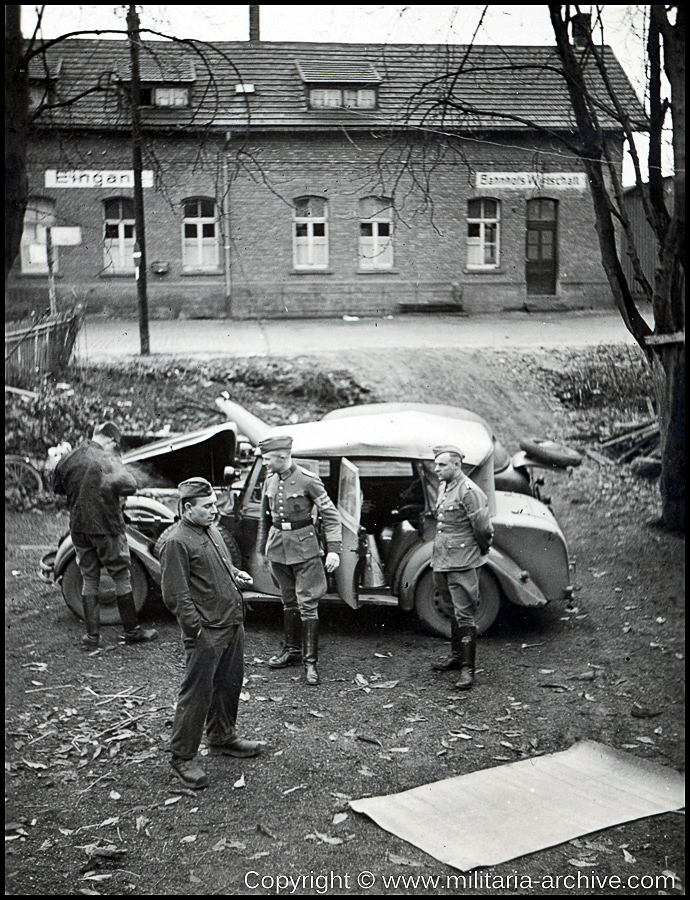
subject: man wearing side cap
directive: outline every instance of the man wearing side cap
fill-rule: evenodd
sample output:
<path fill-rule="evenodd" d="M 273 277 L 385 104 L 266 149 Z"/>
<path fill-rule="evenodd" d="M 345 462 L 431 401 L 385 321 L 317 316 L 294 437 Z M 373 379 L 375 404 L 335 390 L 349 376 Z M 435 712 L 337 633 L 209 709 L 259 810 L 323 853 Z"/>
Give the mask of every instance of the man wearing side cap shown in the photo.
<path fill-rule="evenodd" d="M 244 620 L 243 601 L 240 588 L 253 583 L 250 575 L 234 566 L 220 532 L 214 525 L 217 514 L 217 497 L 210 483 L 204 478 L 191 478 L 178 485 L 180 521 L 167 538 L 161 553 L 162 587 L 163 600 L 180 624 L 186 656 L 186 670 L 179 694 L 170 745 L 172 771 L 187 786 L 197 790 L 209 784 L 208 776 L 195 760 L 205 727 L 212 753 L 243 758 L 258 756 L 261 743 L 239 738 L 236 731 L 236 721 L 244 671 Z"/>
<path fill-rule="evenodd" d="M 257 544 L 260 551 L 265 550 L 272 573 L 280 588 L 284 611 L 285 644 L 283 649 L 269 660 L 269 667 L 282 668 L 303 661 L 307 684 L 318 685 L 318 601 L 327 592 L 327 583 L 312 517 L 314 509 L 318 510 L 323 523 L 327 549 L 325 568 L 329 574 L 339 567 L 342 548 L 342 527 L 339 513 L 329 497 L 319 476 L 293 463 L 291 453 L 292 437 L 281 435 L 266 438 L 259 443 L 259 449 L 269 473 L 263 487 Z"/>
<path fill-rule="evenodd" d="M 436 532 L 433 545 L 432 562 L 434 586 L 441 593 L 451 598 L 454 615 L 451 621 L 451 655 L 436 663 L 433 667 L 440 670 L 460 669 L 460 680 L 456 685 L 459 690 L 470 690 L 474 681 L 477 630 L 474 617 L 479 603 L 479 567 L 486 563 L 493 536 L 488 500 L 484 492 L 463 473 L 462 466 L 463 453 L 456 447 L 443 447 L 435 450 L 435 470 L 440 480 L 439 491 L 436 504 Z"/>
<path fill-rule="evenodd" d="M 125 631 L 124 642 L 130 644 L 152 641 L 156 636 L 155 629 L 143 629 L 139 624 L 131 585 L 130 558 L 122 509 L 123 500 L 137 490 L 136 480 L 119 459 L 118 452 L 121 439 L 120 429 L 111 421 L 95 426 L 92 440 L 80 445 L 59 460 L 53 476 L 53 487 L 56 493 L 65 495 L 70 513 L 70 532 L 83 580 L 83 602 L 86 633 L 82 639 L 82 646 L 89 651 L 100 647 L 100 630 L 99 591 L 101 568 L 105 568 L 114 581 L 119 613 Z"/>

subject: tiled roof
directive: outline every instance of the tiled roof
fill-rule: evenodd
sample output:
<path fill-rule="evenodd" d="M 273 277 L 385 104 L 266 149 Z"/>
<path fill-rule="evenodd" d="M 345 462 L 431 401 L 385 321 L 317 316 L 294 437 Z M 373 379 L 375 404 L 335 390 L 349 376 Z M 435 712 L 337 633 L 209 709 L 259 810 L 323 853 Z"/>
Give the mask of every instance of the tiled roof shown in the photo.
<path fill-rule="evenodd" d="M 145 126 L 182 127 L 192 118 L 198 127 L 213 126 L 222 129 L 303 129 L 406 126 L 469 130 L 524 129 L 527 121 L 552 130 L 573 130 L 574 120 L 554 47 L 427 45 L 260 42 L 218 42 L 210 46 L 186 41 L 184 48 L 164 42 L 146 43 L 141 54 L 142 73 L 156 81 L 171 73 L 192 86 L 191 108 L 168 107 L 142 110 Z M 62 60 L 58 89 L 61 100 L 92 85 L 110 72 L 113 83 L 127 76 L 129 55 L 125 41 L 64 40 L 48 51 L 51 69 Z M 372 71 L 378 78 L 378 104 L 376 109 L 308 108 L 308 78 L 333 84 L 371 76 Z M 125 128 L 128 124 L 126 109 L 118 105 L 116 88 L 103 93 L 97 92 L 52 114 L 52 123 L 86 128 Z M 624 72 L 609 47 L 604 49 L 608 75 L 622 104 L 634 121 L 645 123 L 644 112 Z M 587 71 L 593 94 L 602 100 L 598 115 L 603 126 L 616 128 L 615 120 L 605 112 L 611 106 L 592 60 Z M 438 103 L 445 89 L 452 84 L 454 103 L 450 106 Z M 254 84 L 254 93 L 236 93 L 237 83 Z"/>

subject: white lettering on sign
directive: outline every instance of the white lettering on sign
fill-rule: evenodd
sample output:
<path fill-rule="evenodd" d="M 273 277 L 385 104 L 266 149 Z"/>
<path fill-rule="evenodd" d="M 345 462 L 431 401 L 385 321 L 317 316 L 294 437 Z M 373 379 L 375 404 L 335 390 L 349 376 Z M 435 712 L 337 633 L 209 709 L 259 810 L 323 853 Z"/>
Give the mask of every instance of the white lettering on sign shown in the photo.
<path fill-rule="evenodd" d="M 587 186 L 587 177 L 584 173 L 572 172 L 476 172 L 475 177 L 475 188 L 505 189 L 572 190 L 585 190 Z"/>
<path fill-rule="evenodd" d="M 45 188 L 134 188 L 134 170 L 56 170 L 50 169 L 45 171 Z M 142 187 L 147 188 L 153 187 L 153 172 L 145 169 L 142 173 Z"/>

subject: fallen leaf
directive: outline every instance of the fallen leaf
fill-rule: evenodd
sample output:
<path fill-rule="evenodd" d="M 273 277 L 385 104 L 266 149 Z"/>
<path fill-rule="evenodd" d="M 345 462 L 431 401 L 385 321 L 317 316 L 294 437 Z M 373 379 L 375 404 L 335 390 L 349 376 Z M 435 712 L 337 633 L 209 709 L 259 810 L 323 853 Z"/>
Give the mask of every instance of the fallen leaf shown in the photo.
<path fill-rule="evenodd" d="M 623 848 L 624 859 L 626 863 L 632 864 L 636 863 L 636 859 L 628 850 Z"/>
<path fill-rule="evenodd" d="M 372 684 L 371 687 L 381 689 L 390 689 L 395 688 L 400 681 L 397 680 L 393 681 L 383 682 Z"/>
<path fill-rule="evenodd" d="M 310 710 L 310 715 L 311 715 L 317 718 L 325 718 L 325 714 L 322 713 L 315 710 Z"/>
<path fill-rule="evenodd" d="M 654 740 L 650 738 L 645 736 L 638 736 L 640 737 L 636 737 L 636 740 L 641 743 L 646 744 L 654 744 Z"/>
<path fill-rule="evenodd" d="M 151 820 L 146 817 L 142 815 L 136 817 L 136 831 L 140 832 L 146 828 L 150 821 Z"/>
<path fill-rule="evenodd" d="M 400 856 L 389 851 L 387 855 L 388 860 L 397 865 L 413 867 L 423 867 L 424 863 L 416 861 Z"/>
<path fill-rule="evenodd" d="M 347 820 L 349 814 L 341 812 L 335 814 L 333 818 L 332 825 L 338 825 Z"/>
<path fill-rule="evenodd" d="M 313 833 L 322 841 L 331 845 L 338 845 L 343 843 L 342 838 L 330 836 L 316 831 Z"/>
<path fill-rule="evenodd" d="M 571 865 L 582 868 L 587 867 L 593 867 L 599 864 L 595 861 L 580 859 L 569 859 L 568 862 Z"/>
<path fill-rule="evenodd" d="M 245 788 L 246 783 L 244 774 L 241 774 L 240 778 L 233 783 L 233 789 Z"/>
<path fill-rule="evenodd" d="M 120 800 L 122 795 L 118 792 L 114 790 L 112 790 L 109 795 L 110 799 L 115 800 Z"/>
<path fill-rule="evenodd" d="M 306 788 L 308 786 L 305 784 L 301 784 L 285 790 L 282 793 L 285 795 L 287 795 L 299 790 Z"/>
<path fill-rule="evenodd" d="M 184 843 L 183 844 L 196 842 L 198 835 L 196 834 L 190 834 L 180 839 L 180 843 Z"/>
<path fill-rule="evenodd" d="M 401 753 L 405 753 L 409 752 L 410 748 L 408 747 L 397 747 L 393 748 L 389 748 L 388 752 Z"/>
<path fill-rule="evenodd" d="M 368 686 L 369 682 L 361 673 L 357 673 L 355 677 L 354 681 L 361 686 Z"/>
<path fill-rule="evenodd" d="M 181 800 L 181 796 L 177 796 L 166 799 L 164 805 L 171 805 L 180 801 Z"/>

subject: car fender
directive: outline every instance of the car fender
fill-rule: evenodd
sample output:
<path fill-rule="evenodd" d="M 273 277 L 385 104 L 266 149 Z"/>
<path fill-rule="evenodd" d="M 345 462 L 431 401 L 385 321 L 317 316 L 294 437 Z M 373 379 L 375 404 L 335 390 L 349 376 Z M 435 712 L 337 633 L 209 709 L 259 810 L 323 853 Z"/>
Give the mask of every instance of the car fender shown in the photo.
<path fill-rule="evenodd" d="M 148 519 L 163 524 L 173 524 L 175 520 L 175 513 L 170 508 L 160 501 L 154 498 L 136 494 L 127 497 L 124 510 L 125 516 L 131 515 L 134 510 L 141 512 Z"/>
<path fill-rule="evenodd" d="M 127 541 L 131 554 L 137 557 L 146 570 L 154 585 L 160 587 L 161 577 L 160 563 L 151 553 L 148 540 L 131 527 L 126 527 Z M 77 555 L 70 535 L 66 535 L 60 543 L 57 549 L 52 567 L 52 577 L 58 584 L 67 566 Z"/>
<path fill-rule="evenodd" d="M 502 592 L 506 599 L 519 606 L 537 608 L 545 606 L 549 601 L 542 592 L 532 580 L 529 572 L 520 568 L 516 562 L 496 547 L 492 547 L 489 552 L 487 564 L 496 577 Z"/>
<path fill-rule="evenodd" d="M 549 601 L 542 592 L 533 582 L 528 572 L 522 569 L 501 550 L 491 547 L 486 564 L 496 577 L 502 592 L 506 599 L 519 606 L 537 608 L 545 606 Z M 414 549 L 404 560 L 401 570 L 399 597 L 400 608 L 410 612 L 414 607 L 415 593 L 418 581 L 431 564 L 433 542 L 425 542 Z"/>

